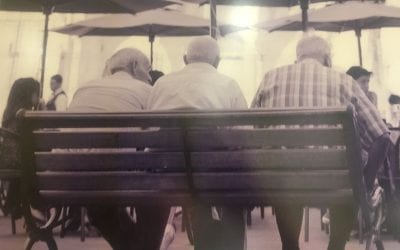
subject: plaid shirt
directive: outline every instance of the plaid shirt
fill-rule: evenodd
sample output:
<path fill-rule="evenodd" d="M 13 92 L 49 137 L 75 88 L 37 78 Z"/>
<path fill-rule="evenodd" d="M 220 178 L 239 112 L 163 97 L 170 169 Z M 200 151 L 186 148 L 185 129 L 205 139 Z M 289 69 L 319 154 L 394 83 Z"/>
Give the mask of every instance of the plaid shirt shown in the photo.
<path fill-rule="evenodd" d="M 252 108 L 281 108 L 312 107 L 335 107 L 347 105 L 353 103 L 355 107 L 357 119 L 357 124 L 359 129 L 362 146 L 364 150 L 368 150 L 375 139 L 388 131 L 388 130 L 377 110 L 364 93 L 356 82 L 348 75 L 324 66 L 314 59 L 307 59 L 295 64 L 281 67 L 273 70 L 267 73 L 261 83 L 252 103 Z"/>

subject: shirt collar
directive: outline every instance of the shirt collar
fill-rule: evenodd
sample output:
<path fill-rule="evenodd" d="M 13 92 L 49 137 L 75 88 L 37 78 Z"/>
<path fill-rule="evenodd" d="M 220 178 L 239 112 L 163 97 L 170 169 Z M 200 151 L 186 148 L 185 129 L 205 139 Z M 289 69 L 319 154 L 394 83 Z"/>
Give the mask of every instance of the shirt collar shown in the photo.
<path fill-rule="evenodd" d="M 128 73 L 123 71 L 119 71 L 109 76 L 108 77 L 108 78 L 121 79 L 133 79 L 131 75 Z"/>
<path fill-rule="evenodd" d="M 151 86 L 150 85 L 150 84 L 132 77 L 129 73 L 123 71 L 119 71 L 115 73 L 106 77 L 105 78 L 105 79 L 118 80 L 123 80 L 136 81 L 141 83 L 142 84 Z"/>
<path fill-rule="evenodd" d="M 200 69 L 211 70 L 216 71 L 216 68 L 210 64 L 206 63 L 198 62 L 194 63 L 187 64 L 185 68 L 188 69 Z"/>
<path fill-rule="evenodd" d="M 304 59 L 298 62 L 299 64 L 302 63 L 314 64 L 318 64 L 323 66 L 320 61 L 317 60 L 313 58 L 307 58 L 305 59 Z"/>

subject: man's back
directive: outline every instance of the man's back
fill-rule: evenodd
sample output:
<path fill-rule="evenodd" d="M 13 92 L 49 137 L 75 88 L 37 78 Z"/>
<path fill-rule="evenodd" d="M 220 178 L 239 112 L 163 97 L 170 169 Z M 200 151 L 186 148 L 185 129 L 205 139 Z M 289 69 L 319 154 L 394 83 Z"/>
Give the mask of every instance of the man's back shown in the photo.
<path fill-rule="evenodd" d="M 375 138 L 380 136 L 387 131 L 387 129 L 374 105 L 370 102 L 359 86 L 354 82 L 350 76 L 325 66 L 313 59 L 306 59 L 298 63 L 278 68 L 271 71 L 266 74 L 258 90 L 252 103 L 252 107 L 276 108 L 309 107 L 333 107 L 354 104 L 357 114 L 360 133 L 364 148 L 368 148 Z"/>
<path fill-rule="evenodd" d="M 212 60 L 208 63 L 189 60 L 185 60 L 187 64 L 184 69 L 161 78 L 157 81 L 151 93 L 147 103 L 147 109 L 154 110 L 181 109 L 246 109 L 247 105 L 246 101 L 237 83 L 230 78 L 219 73 L 216 68 L 218 64 L 210 64 Z M 191 210 L 191 219 L 193 223 L 194 239 L 194 248 L 200 250 L 217 249 L 244 250 L 246 245 L 245 234 L 245 223 L 243 209 L 240 207 L 222 207 L 222 214 L 213 213 L 211 207 L 207 204 L 205 204 L 200 201 L 195 201 Z M 196 49 L 190 49 L 185 57 L 194 58 L 203 56 L 201 55 L 192 56 L 197 53 Z M 201 42 L 205 42 L 209 45 L 217 46 L 214 40 L 197 40 Z M 212 218 L 217 217 L 221 221 L 217 222 Z M 214 58 L 220 55 L 214 54 Z"/>
<path fill-rule="evenodd" d="M 126 111 L 131 112 L 138 110 L 143 110 L 152 87 L 145 83 L 130 77 L 129 74 L 122 72 L 118 72 L 110 76 L 87 83 L 77 90 L 71 103 L 68 110 L 71 111 L 78 111 L 94 112 L 98 111 L 109 112 L 122 112 Z"/>
<path fill-rule="evenodd" d="M 147 108 L 153 110 L 183 109 L 187 108 L 198 109 L 240 109 L 247 108 L 246 102 L 238 85 L 233 79 L 221 74 L 211 65 L 204 63 L 193 63 L 188 65 L 182 70 L 160 78 L 156 83 L 148 100 Z"/>

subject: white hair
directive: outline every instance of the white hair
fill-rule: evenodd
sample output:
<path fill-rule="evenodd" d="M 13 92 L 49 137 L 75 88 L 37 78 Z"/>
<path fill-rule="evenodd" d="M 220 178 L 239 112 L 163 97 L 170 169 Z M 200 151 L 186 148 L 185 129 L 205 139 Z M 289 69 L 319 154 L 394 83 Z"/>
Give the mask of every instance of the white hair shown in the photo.
<path fill-rule="evenodd" d="M 112 74 L 117 70 L 121 70 L 123 69 L 130 70 L 129 66 L 132 64 L 136 63 L 143 64 L 148 64 L 150 65 L 149 61 L 145 54 L 143 54 L 140 50 L 133 48 L 124 48 L 119 50 L 110 57 L 106 62 L 106 64 L 103 72 L 103 76 L 107 76 Z"/>
<path fill-rule="evenodd" d="M 296 50 L 297 58 L 299 60 L 306 58 L 313 58 L 317 57 L 330 56 L 331 53 L 331 49 L 329 44 L 327 41 L 320 37 L 315 35 L 306 35 L 298 42 Z"/>
<path fill-rule="evenodd" d="M 208 36 L 206 37 L 199 37 L 192 40 L 187 49 L 186 55 L 186 59 L 188 63 L 202 62 L 205 63 L 211 64 L 213 65 L 220 54 L 220 50 L 218 45 L 216 41 L 212 38 Z"/>

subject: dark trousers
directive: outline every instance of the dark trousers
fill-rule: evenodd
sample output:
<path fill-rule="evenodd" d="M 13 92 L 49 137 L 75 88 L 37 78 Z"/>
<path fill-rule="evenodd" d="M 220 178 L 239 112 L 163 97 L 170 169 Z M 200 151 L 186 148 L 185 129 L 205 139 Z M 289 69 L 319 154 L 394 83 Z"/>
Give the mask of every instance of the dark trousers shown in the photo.
<path fill-rule="evenodd" d="M 115 207 L 88 207 L 88 216 L 93 226 L 97 228 L 114 250 L 159 250 L 160 245 L 163 237 L 165 227 L 168 219 L 170 208 L 166 206 L 143 206 L 135 207 L 137 217 L 137 221 L 135 224 L 127 212 L 125 208 Z"/>
<path fill-rule="evenodd" d="M 11 213 L 21 209 L 21 197 L 20 180 L 18 179 L 14 179 L 10 180 L 7 192 L 6 200 L 5 201 L 4 208 L 6 213 Z"/>
<path fill-rule="evenodd" d="M 291 204 L 290 206 L 279 206 L 275 207 L 276 219 L 282 243 L 282 250 L 299 250 L 299 237 L 301 229 L 303 213 L 303 207 L 299 205 L 295 205 Z M 354 204 L 346 204 L 342 205 L 330 206 L 330 224 L 331 230 L 328 250 L 344 250 L 345 246 L 350 234 L 355 217 L 356 209 Z"/>
<path fill-rule="evenodd" d="M 375 179 L 377 175 L 379 169 L 382 167 L 385 160 L 388 155 L 389 150 L 391 146 L 393 146 L 392 142 L 391 142 L 389 134 L 384 134 L 376 139 L 368 150 L 368 160 L 366 165 L 364 169 L 364 175 L 366 187 L 368 192 L 371 192 L 373 189 Z"/>
<path fill-rule="evenodd" d="M 245 241 L 246 227 L 246 223 L 244 209 L 242 208 L 224 207 L 219 210 L 220 220 L 214 220 L 212 217 L 212 211 L 210 206 L 198 203 L 193 208 L 191 215 L 193 224 L 194 238 L 194 250 L 241 250 L 245 249 L 246 239 Z"/>

